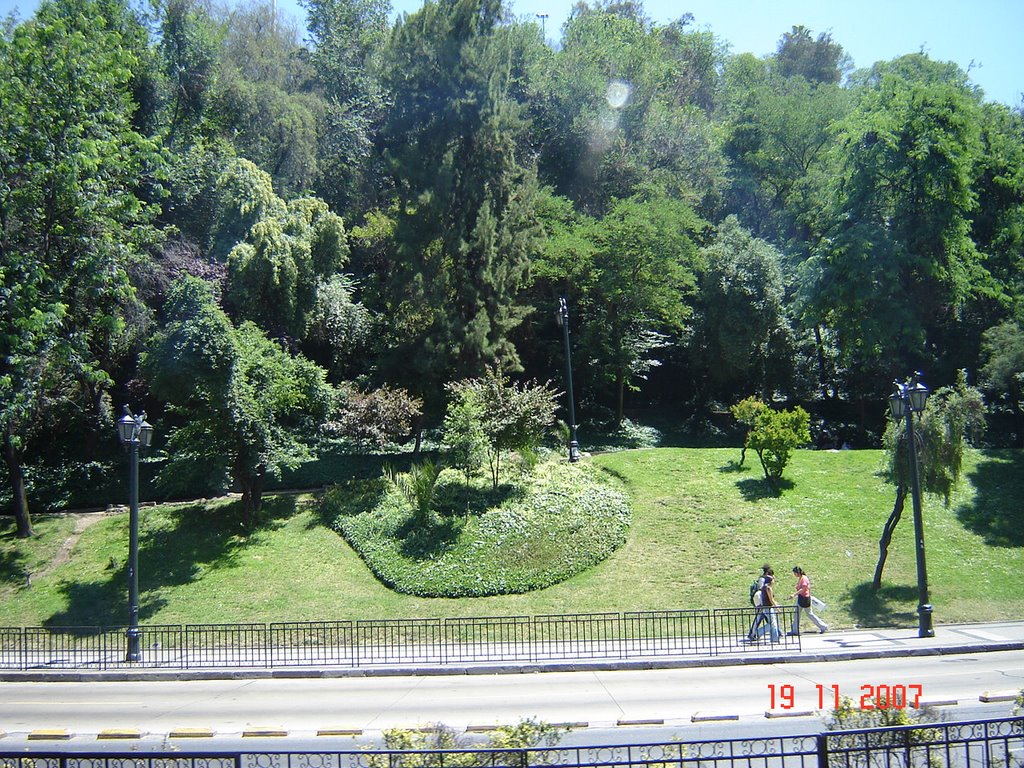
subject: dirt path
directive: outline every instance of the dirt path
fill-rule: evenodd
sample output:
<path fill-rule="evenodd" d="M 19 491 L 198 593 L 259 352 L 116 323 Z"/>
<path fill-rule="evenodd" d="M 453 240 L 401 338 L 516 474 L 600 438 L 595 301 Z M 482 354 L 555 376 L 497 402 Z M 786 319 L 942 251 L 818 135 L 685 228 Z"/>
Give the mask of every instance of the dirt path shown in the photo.
<path fill-rule="evenodd" d="M 41 577 L 47 575 L 60 566 L 68 562 L 73 549 L 86 529 L 101 519 L 106 514 L 103 512 L 91 512 L 87 513 L 72 513 L 68 515 L 76 521 L 73 530 L 47 565 L 29 576 L 33 577 Z"/>

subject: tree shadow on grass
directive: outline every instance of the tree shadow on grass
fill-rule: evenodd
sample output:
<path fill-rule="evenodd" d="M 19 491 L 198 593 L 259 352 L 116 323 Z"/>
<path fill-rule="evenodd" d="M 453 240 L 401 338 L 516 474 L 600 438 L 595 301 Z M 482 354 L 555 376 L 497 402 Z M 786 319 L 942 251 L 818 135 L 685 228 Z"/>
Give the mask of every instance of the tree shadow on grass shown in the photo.
<path fill-rule="evenodd" d="M 402 554 L 412 559 L 423 560 L 439 557 L 454 548 L 466 522 L 471 516 L 479 516 L 509 501 L 522 498 L 525 492 L 519 485 L 503 483 L 496 490 L 491 486 L 467 485 L 463 482 L 449 482 L 437 486 L 435 490 L 433 513 L 428 521 L 418 521 L 411 517 L 396 532 Z"/>
<path fill-rule="evenodd" d="M 15 544 L 4 551 L 0 551 L 0 587 L 18 587 L 23 585 L 28 574 L 28 570 L 25 565 L 25 557 L 20 547 Z M 13 522 L 0 521 L 0 540 L 8 539 L 14 542 L 18 541 L 14 538 L 15 530 Z"/>
<path fill-rule="evenodd" d="M 1007 450 L 989 450 L 983 452 L 984 458 L 968 476 L 976 491 L 974 499 L 956 510 L 957 517 L 965 527 L 982 537 L 988 545 L 1011 548 L 1024 546 L 1024 508 L 1019 501 L 1024 495 L 1024 452 Z"/>
<path fill-rule="evenodd" d="M 108 579 L 95 581 L 63 582 L 59 589 L 67 601 L 67 609 L 55 613 L 43 622 L 43 626 L 53 629 L 71 627 L 99 626 L 104 627 L 126 626 L 129 622 L 127 575 L 124 568 L 110 570 Z M 144 621 L 165 606 L 164 599 L 146 595 L 143 576 L 145 567 L 140 550 L 140 578 L 139 621 Z"/>
<path fill-rule="evenodd" d="M 741 463 L 734 459 L 730 459 L 728 463 L 720 467 L 718 471 L 722 473 L 751 472 L 751 466 L 745 463 Z"/>
<path fill-rule="evenodd" d="M 436 487 L 434 501 L 434 509 L 442 518 L 453 517 L 468 517 L 472 515 L 480 515 L 490 509 L 497 508 L 510 501 L 524 497 L 524 489 L 516 484 L 501 483 L 496 490 L 489 484 L 485 486 L 475 485 L 467 485 L 463 482 L 447 482 Z"/>
<path fill-rule="evenodd" d="M 326 484 L 343 483 L 353 479 L 362 480 L 380 477 L 388 466 L 397 472 L 408 471 L 412 464 L 427 459 L 436 460 L 436 453 L 429 451 L 424 451 L 417 455 L 410 452 L 385 454 L 353 452 L 351 448 L 336 445 L 324 447 L 314 460 L 305 462 L 295 469 L 285 469 L 280 479 L 268 479 L 268 490 L 286 488 L 291 489 L 320 487 Z"/>
<path fill-rule="evenodd" d="M 877 591 L 873 591 L 871 582 L 867 581 L 853 587 L 849 592 L 851 613 L 862 627 L 875 627 L 903 625 L 917 621 L 916 605 L 918 594 L 916 586 L 900 585 L 884 585 Z"/>
<path fill-rule="evenodd" d="M 414 560 L 426 560 L 436 558 L 451 550 L 455 545 L 463 526 L 463 521 L 455 517 L 442 517 L 432 516 L 431 520 L 424 522 L 418 522 L 412 517 L 396 531 L 400 546 L 400 550 L 404 556 Z"/>
<path fill-rule="evenodd" d="M 745 501 L 752 502 L 770 498 L 779 498 L 785 490 L 789 490 L 795 487 L 793 482 L 786 478 L 781 478 L 772 484 L 763 478 L 750 478 L 736 481 L 736 485 Z"/>
<path fill-rule="evenodd" d="M 630 479 L 623 473 L 613 468 L 612 468 L 603 465 L 598 468 L 602 473 L 606 474 L 627 485 L 631 484 Z"/>
<path fill-rule="evenodd" d="M 167 514 L 172 524 L 154 528 L 146 528 L 143 508 L 139 537 L 139 621 L 149 620 L 166 605 L 166 601 L 155 594 L 158 589 L 196 582 L 205 572 L 238 566 L 241 553 L 252 543 L 252 536 L 242 536 L 240 501 L 212 508 L 201 504 L 179 507 Z M 65 598 L 67 607 L 42 622 L 46 627 L 92 626 L 118 626 L 128 624 L 127 568 L 128 520 L 125 514 L 125 556 L 123 561 L 111 563 L 103 577 L 92 581 L 64 582 L 57 589 Z M 297 510 L 296 498 L 290 496 L 266 498 L 260 516 L 260 524 L 252 534 L 281 527 Z"/>

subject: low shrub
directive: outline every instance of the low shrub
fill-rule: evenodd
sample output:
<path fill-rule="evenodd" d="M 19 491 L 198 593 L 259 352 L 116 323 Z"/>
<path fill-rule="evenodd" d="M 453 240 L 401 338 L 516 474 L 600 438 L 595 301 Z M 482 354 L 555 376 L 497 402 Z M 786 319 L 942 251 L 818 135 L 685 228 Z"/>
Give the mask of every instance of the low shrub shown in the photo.
<path fill-rule="evenodd" d="M 554 585 L 602 561 L 624 542 L 631 516 L 626 496 L 589 466 L 548 459 L 517 480 L 494 489 L 484 479 L 467 486 L 463 474 L 446 468 L 436 482 L 433 514 L 424 520 L 400 491 L 391 484 L 374 481 L 353 482 L 330 490 L 324 497 L 324 515 L 360 555 L 380 581 L 401 593 L 434 597 L 454 597 L 522 593 Z"/>

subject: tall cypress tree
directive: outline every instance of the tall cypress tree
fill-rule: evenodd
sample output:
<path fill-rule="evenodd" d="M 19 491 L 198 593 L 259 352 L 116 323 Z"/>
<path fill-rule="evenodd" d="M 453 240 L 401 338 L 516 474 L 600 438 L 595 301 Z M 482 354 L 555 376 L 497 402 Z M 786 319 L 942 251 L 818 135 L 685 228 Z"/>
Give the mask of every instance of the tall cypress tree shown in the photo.
<path fill-rule="evenodd" d="M 395 322 L 384 364 L 389 374 L 424 396 L 429 408 L 441 394 L 444 381 L 480 374 L 487 363 L 496 361 L 506 368 L 518 365 L 517 354 L 507 335 L 521 322 L 525 309 L 516 302 L 539 234 L 534 213 L 535 173 L 517 158 L 517 146 L 525 128 L 520 105 L 511 95 L 520 58 L 515 28 L 503 25 L 501 0 L 428 0 L 421 11 L 398 21 L 386 52 L 383 81 L 389 90 L 391 105 L 383 128 L 381 146 L 400 198 L 395 233 L 397 256 L 390 282 L 388 314 Z"/>

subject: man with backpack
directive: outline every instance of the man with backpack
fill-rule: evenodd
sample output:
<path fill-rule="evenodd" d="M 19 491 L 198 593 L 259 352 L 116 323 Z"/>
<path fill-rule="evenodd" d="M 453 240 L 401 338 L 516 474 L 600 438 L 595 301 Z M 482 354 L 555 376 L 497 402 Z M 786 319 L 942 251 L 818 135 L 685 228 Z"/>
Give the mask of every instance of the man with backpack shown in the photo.
<path fill-rule="evenodd" d="M 764 563 L 761 576 L 752 583 L 750 589 L 750 596 L 751 604 L 758 610 L 747 636 L 748 642 L 755 642 L 767 632 L 770 632 L 771 643 L 779 642 L 780 633 L 774 608 L 777 604 L 774 598 L 774 572 L 770 565 Z"/>

